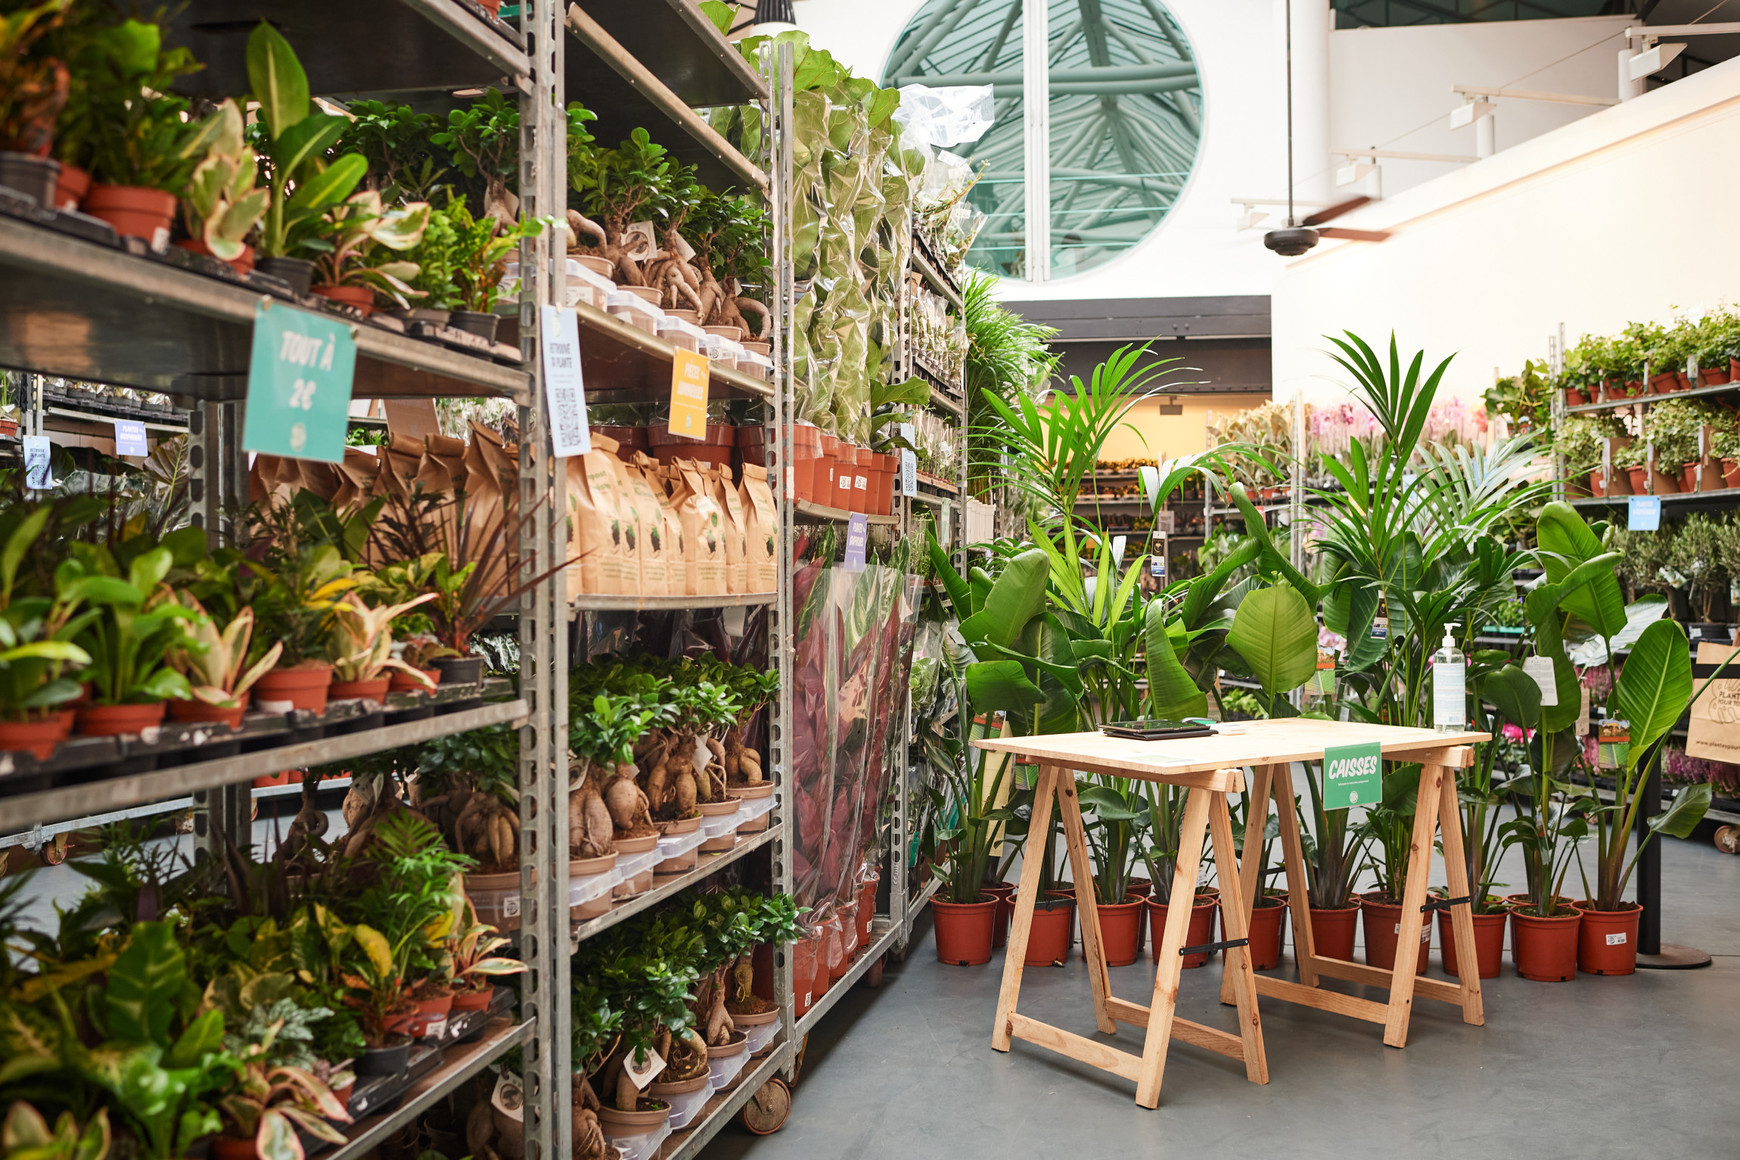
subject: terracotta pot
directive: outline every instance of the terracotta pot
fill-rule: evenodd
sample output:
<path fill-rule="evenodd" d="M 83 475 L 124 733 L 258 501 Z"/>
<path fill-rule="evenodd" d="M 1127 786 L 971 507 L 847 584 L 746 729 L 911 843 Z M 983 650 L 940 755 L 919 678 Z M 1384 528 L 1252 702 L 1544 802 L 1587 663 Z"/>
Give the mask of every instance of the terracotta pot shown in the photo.
<path fill-rule="evenodd" d="M 217 259 L 203 239 L 181 239 L 175 243 L 177 247 L 222 261 L 229 265 L 235 272 L 245 277 L 255 268 L 255 251 L 251 245 L 245 245 L 242 255 L 234 259 Z"/>
<path fill-rule="evenodd" d="M 91 179 L 89 172 L 78 167 L 62 162 L 57 179 L 54 200 L 54 208 L 61 212 L 77 210 L 90 189 Z"/>
<path fill-rule="evenodd" d="M 444 1025 L 453 1005 L 454 996 L 452 994 L 417 1001 L 414 1011 L 389 1018 L 386 1025 L 389 1033 L 409 1035 L 413 1038 L 422 1038 L 433 1034 L 438 1025 Z"/>
<path fill-rule="evenodd" d="M 1108 966 L 1123 966 L 1135 963 L 1140 956 L 1141 944 L 1140 935 L 1146 900 L 1137 896 L 1116 904 L 1099 903 L 1096 908 L 1099 918 L 1102 946 Z"/>
<path fill-rule="evenodd" d="M 502 6 L 503 0 L 477 0 L 481 7 L 492 16 L 499 16 L 499 11 Z"/>
<path fill-rule="evenodd" d="M 1384 969 L 1394 969 L 1398 950 L 1397 941 L 1403 908 L 1400 904 L 1388 903 L 1380 893 L 1372 892 L 1361 896 L 1367 961 L 1370 965 Z M 1418 949 L 1416 973 L 1424 973 L 1428 965 L 1430 946 L 1430 923 L 1423 921 L 1421 925 L 1421 941 Z"/>
<path fill-rule="evenodd" d="M 429 682 L 428 686 L 417 683 L 411 675 L 400 670 L 393 670 L 389 678 L 388 692 L 432 692 L 439 683 L 440 673 L 438 669 L 432 669 L 418 670 Z"/>
<path fill-rule="evenodd" d="M 317 285 L 312 288 L 314 294 L 357 309 L 366 317 L 374 312 L 374 293 L 371 288 L 364 286 L 334 285 Z"/>
<path fill-rule="evenodd" d="M 877 893 L 880 880 L 880 873 L 871 873 L 861 882 L 858 895 L 859 942 L 863 946 L 869 946 L 874 917 Z"/>
<path fill-rule="evenodd" d="M 1698 491 L 1698 483 L 1695 465 L 1689 464 L 1681 467 L 1680 477 L 1681 491 L 1689 493 Z"/>
<path fill-rule="evenodd" d="M 77 731 L 83 736 L 109 736 L 135 734 L 148 727 L 160 725 L 164 719 L 166 706 L 162 701 L 147 704 L 98 705 L 94 704 L 83 706 L 77 712 Z"/>
<path fill-rule="evenodd" d="M 992 953 L 993 930 L 998 902 L 994 896 L 982 893 L 978 901 L 965 904 L 947 902 L 937 897 L 931 900 L 935 930 L 936 952 L 939 961 L 950 965 L 971 966 L 987 963 Z"/>
<path fill-rule="evenodd" d="M 221 1135 L 213 1138 L 210 1143 L 210 1157 L 214 1160 L 255 1160 L 258 1155 L 255 1138 L 238 1138 Z"/>
<path fill-rule="evenodd" d="M 1634 466 L 1626 469 L 1631 488 L 1631 494 L 1638 495 L 1648 495 L 1649 474 L 1647 469 L 1641 466 Z"/>
<path fill-rule="evenodd" d="M 657 1109 L 627 1112 L 606 1106 L 600 1107 L 596 1113 L 600 1125 L 607 1134 L 618 1136 L 631 1136 L 656 1133 L 669 1117 L 669 1104 Z"/>
<path fill-rule="evenodd" d="M 1729 373 L 1731 382 L 1740 377 L 1740 359 L 1735 359 L 1731 358 L 1729 362 Z M 64 174 L 64 165 L 63 167 L 63 176 Z"/>
<path fill-rule="evenodd" d="M 1653 375 L 1648 382 L 1650 387 L 1656 394 L 1665 394 L 1670 393 L 1678 387 L 1678 376 L 1672 372 L 1664 372 Z"/>
<path fill-rule="evenodd" d="M 456 1013 L 468 1011 L 487 1010 L 493 998 L 494 985 L 486 985 L 479 990 L 454 993 L 452 997 L 452 1011 Z"/>
<path fill-rule="evenodd" d="M 1702 386 L 1709 386 L 1722 385 L 1731 381 L 1731 374 L 1728 364 L 1717 367 L 1706 368 L 1700 369 L 1700 382 Z"/>
<path fill-rule="evenodd" d="M 1505 926 L 1509 910 L 1491 914 L 1473 914 L 1473 920 L 1477 970 L 1480 978 L 1495 978 L 1501 973 Z M 1459 977 L 1459 961 L 1453 935 L 1453 918 L 1450 911 L 1437 910 L 1442 963 L 1447 973 L 1453 977 Z"/>
<path fill-rule="evenodd" d="M 171 227 L 177 206 L 176 196 L 157 189 L 96 183 L 91 187 L 82 204 L 83 212 L 106 222 L 121 236 L 141 238 L 153 249 L 161 251 L 168 246 Z"/>
<path fill-rule="evenodd" d="M 1520 976 L 1536 981 L 1560 982 L 1574 979 L 1577 969 L 1577 957 L 1581 916 L 1575 909 L 1564 915 L 1549 917 L 1526 914 L 1519 908 L 1512 910 L 1512 955 Z"/>
<path fill-rule="evenodd" d="M 1214 941 L 1215 919 L 1218 908 L 1218 897 L 1198 891 L 1192 908 L 1183 946 L 1189 947 Z M 1162 945 L 1168 908 L 1167 904 L 1150 897 L 1145 903 L 1149 917 L 1150 953 L 1157 958 Z M 1205 966 L 1213 952 L 1201 952 L 1183 956 L 1183 969 L 1193 969 Z"/>
<path fill-rule="evenodd" d="M 1597 910 L 1587 903 L 1574 904 L 1581 917 L 1578 930 L 1577 965 L 1583 972 L 1602 975 L 1629 975 L 1635 972 L 1639 926 L 1642 912 L 1641 904 L 1633 902 L 1616 911 Z"/>
<path fill-rule="evenodd" d="M 64 736 L 62 732 L 62 722 L 57 716 L 36 720 L 0 722 L 0 750 L 30 752 L 39 762 L 48 760 Z"/>
<path fill-rule="evenodd" d="M 796 1014 L 801 1015 L 809 1010 L 814 1001 L 813 978 L 820 938 L 812 936 L 798 939 L 792 946 L 791 951 L 793 958 L 793 999 Z"/>
<path fill-rule="evenodd" d="M 1683 390 L 1688 390 L 1692 388 L 1693 384 L 1687 372 L 1682 370 L 1675 372 L 1675 377 L 1678 389 Z"/>
<path fill-rule="evenodd" d="M 993 927 L 992 948 L 1000 948 L 1006 945 L 1010 918 L 1013 913 L 1013 898 L 1017 888 L 1015 884 L 1000 881 L 983 883 L 982 888 L 983 892 L 994 897 L 998 904 Z"/>
<path fill-rule="evenodd" d="M 1722 462 L 1722 474 L 1724 485 L 1728 488 L 1740 488 L 1740 461 L 1725 458 Z"/>
<path fill-rule="evenodd" d="M 1034 908 L 1024 966 L 1061 966 L 1068 960 L 1072 939 L 1073 905 L 1065 900 L 1052 898 Z"/>
<path fill-rule="evenodd" d="M 325 711 L 332 679 L 331 665 L 319 664 L 305 667 L 273 669 L 262 675 L 252 689 L 254 706 L 264 711 L 274 711 L 267 706 L 288 703 L 294 708 L 320 713 Z"/>
<path fill-rule="evenodd" d="M 328 700 L 363 699 L 384 702 L 391 682 L 390 676 L 383 676 L 363 681 L 335 681 L 330 684 L 328 691 Z"/>
<path fill-rule="evenodd" d="M 1568 406 L 1577 406 L 1586 405 L 1588 401 L 1582 389 L 1572 387 L 1565 389 L 1565 398 Z"/>
<path fill-rule="evenodd" d="M 238 704 L 232 708 L 211 705 L 196 699 L 172 701 L 168 703 L 168 716 L 173 721 L 191 723 L 223 723 L 234 729 L 239 729 L 247 708 L 246 704 Z"/>
<path fill-rule="evenodd" d="M 1288 911 L 1288 904 L 1285 898 L 1269 896 L 1258 900 L 1251 913 L 1248 935 L 1253 970 L 1273 969 L 1280 965 L 1283 942 L 1283 932 Z"/>
<path fill-rule="evenodd" d="M 1360 900 L 1356 897 L 1351 900 L 1354 905 L 1344 908 L 1322 909 L 1312 906 L 1307 910 L 1312 933 L 1313 948 L 1317 956 L 1353 961 L 1353 950 Z"/>
<path fill-rule="evenodd" d="M 1605 483 L 1600 471 L 1593 471 L 1587 477 L 1586 489 L 1591 496 L 1600 497 L 1605 495 Z"/>

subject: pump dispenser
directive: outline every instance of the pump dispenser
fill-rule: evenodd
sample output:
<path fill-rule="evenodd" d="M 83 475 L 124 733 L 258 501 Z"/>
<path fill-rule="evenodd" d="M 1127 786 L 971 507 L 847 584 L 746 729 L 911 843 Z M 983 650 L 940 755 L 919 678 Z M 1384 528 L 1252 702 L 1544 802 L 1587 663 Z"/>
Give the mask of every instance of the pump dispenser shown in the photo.
<path fill-rule="evenodd" d="M 1435 730 L 1442 733 L 1460 733 L 1467 729 L 1466 666 L 1465 656 L 1456 646 L 1452 630 L 1460 625 L 1456 622 L 1447 622 L 1441 648 L 1434 654 L 1433 677 L 1433 722 Z"/>

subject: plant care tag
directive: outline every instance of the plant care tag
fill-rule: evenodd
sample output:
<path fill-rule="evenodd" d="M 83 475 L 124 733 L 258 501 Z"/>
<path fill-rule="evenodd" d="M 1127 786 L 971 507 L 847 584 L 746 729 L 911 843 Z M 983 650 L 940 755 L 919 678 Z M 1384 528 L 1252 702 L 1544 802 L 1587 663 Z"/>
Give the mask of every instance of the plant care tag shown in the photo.
<path fill-rule="evenodd" d="M 1627 932 L 1620 931 L 1606 934 L 1605 939 L 1606 945 L 1613 946 L 1626 944 L 1628 940 Z"/>
<path fill-rule="evenodd" d="M 47 435 L 23 435 L 22 440 L 27 488 L 33 490 L 49 490 L 55 486 L 51 470 L 51 441 Z"/>
<path fill-rule="evenodd" d="M 1585 736 L 1590 732 L 1591 716 L 1591 705 L 1590 690 L 1583 685 L 1580 689 L 1580 708 L 1578 720 L 1575 727 L 1576 736 Z"/>
<path fill-rule="evenodd" d="M 908 497 L 917 496 L 916 479 L 916 455 L 912 450 L 903 448 L 899 450 L 900 461 L 901 495 Z"/>
<path fill-rule="evenodd" d="M 551 434 L 555 457 L 560 458 L 583 455 L 591 451 L 590 433 L 584 390 L 580 345 L 575 310 L 544 304 L 540 309 L 540 342 L 546 394 L 551 417 Z"/>
<path fill-rule="evenodd" d="M 852 513 L 849 519 L 846 538 L 844 568 L 848 572 L 863 572 L 866 567 L 867 533 L 867 515 L 863 513 Z"/>
<path fill-rule="evenodd" d="M 637 1089 L 644 1089 L 666 1066 L 665 1060 L 655 1052 L 648 1050 L 643 1060 L 637 1058 L 638 1053 L 630 1052 L 624 1059 L 623 1065 L 626 1075 Z"/>
<path fill-rule="evenodd" d="M 256 307 L 242 441 L 244 450 L 337 464 L 343 462 L 356 355 L 352 326 L 264 299 Z"/>
<path fill-rule="evenodd" d="M 658 249 L 654 224 L 650 220 L 630 223 L 623 232 L 621 243 L 632 259 L 639 260 L 650 256 Z"/>
<path fill-rule="evenodd" d="M 1660 530 L 1661 500 L 1656 496 L 1640 496 L 1634 495 L 1628 498 L 1627 517 L 1627 529 L 1631 531 L 1656 531 Z"/>
<path fill-rule="evenodd" d="M 524 1098 L 521 1080 L 517 1074 L 504 1070 L 498 1077 L 491 1094 L 491 1105 L 506 1117 L 515 1122 L 522 1122 Z"/>
<path fill-rule="evenodd" d="M 1382 792 L 1381 761 L 1381 746 L 1376 742 L 1328 748 L 1324 750 L 1324 809 L 1339 809 L 1357 805 L 1374 805 L 1380 801 Z"/>
<path fill-rule="evenodd" d="M 699 440 L 706 436 L 706 417 L 710 377 L 708 360 L 704 355 L 679 348 L 674 350 L 668 428 L 671 435 Z"/>
<path fill-rule="evenodd" d="M 114 423 L 115 452 L 117 456 L 128 457 L 144 457 L 150 454 L 145 425 L 139 421 L 116 419 Z"/>
<path fill-rule="evenodd" d="M 1388 618 L 1383 616 L 1377 616 L 1372 620 L 1370 635 L 1373 640 L 1387 640 L 1389 633 L 1389 625 Z"/>
<path fill-rule="evenodd" d="M 1167 579 L 1168 547 L 1166 539 L 1162 536 L 1155 545 L 1150 557 L 1151 574 L 1158 580 L 1163 582 Z"/>
<path fill-rule="evenodd" d="M 941 514 L 939 534 L 940 543 L 946 547 L 952 545 L 953 525 L 953 502 L 944 502 L 941 507 Z"/>
<path fill-rule="evenodd" d="M 1522 668 L 1524 673 L 1535 681 L 1540 689 L 1542 707 L 1552 707 L 1557 705 L 1557 686 L 1554 666 L 1551 658 L 1536 655 L 1524 658 Z"/>

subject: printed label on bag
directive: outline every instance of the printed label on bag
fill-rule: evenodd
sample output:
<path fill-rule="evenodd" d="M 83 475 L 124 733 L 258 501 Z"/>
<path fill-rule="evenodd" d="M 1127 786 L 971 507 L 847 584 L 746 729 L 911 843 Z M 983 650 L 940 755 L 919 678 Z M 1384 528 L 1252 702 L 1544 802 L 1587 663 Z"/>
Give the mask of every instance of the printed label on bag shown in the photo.
<path fill-rule="evenodd" d="M 1610 933 L 1605 936 L 1606 945 L 1610 946 L 1623 945 L 1628 941 L 1628 936 L 1627 932 L 1617 932 L 1615 933 Z"/>

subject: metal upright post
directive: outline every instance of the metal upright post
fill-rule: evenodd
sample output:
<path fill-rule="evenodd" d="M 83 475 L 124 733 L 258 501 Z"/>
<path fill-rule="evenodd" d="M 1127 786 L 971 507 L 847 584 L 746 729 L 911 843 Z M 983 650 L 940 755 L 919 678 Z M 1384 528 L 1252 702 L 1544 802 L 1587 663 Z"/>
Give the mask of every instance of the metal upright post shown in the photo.
<path fill-rule="evenodd" d="M 1643 844 L 1650 837 L 1649 822 L 1661 809 L 1661 780 L 1660 755 L 1651 761 L 1646 777 L 1637 792 L 1643 796 L 1637 812 L 1635 839 L 1641 846 L 1637 869 L 1637 899 L 1641 906 L 1636 966 L 1640 969 L 1688 969 L 1712 965 L 1712 956 L 1697 948 L 1661 942 L 1661 837 Z"/>

